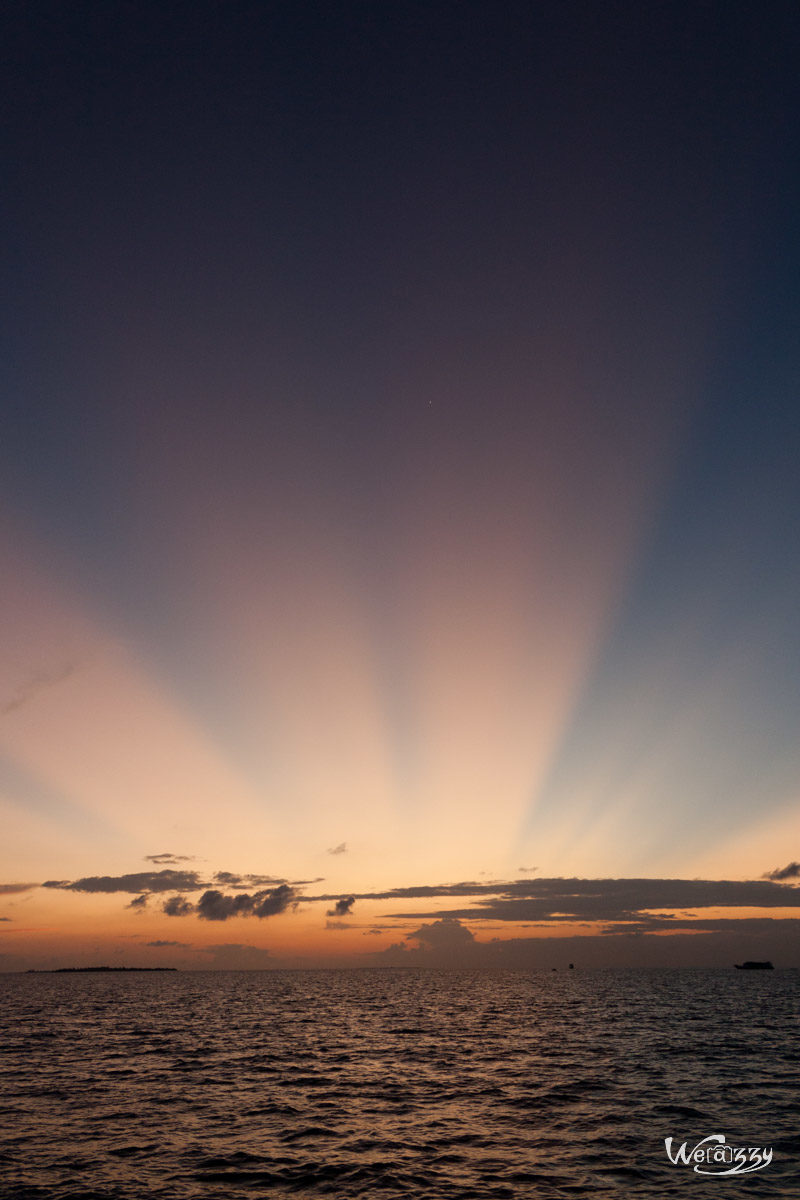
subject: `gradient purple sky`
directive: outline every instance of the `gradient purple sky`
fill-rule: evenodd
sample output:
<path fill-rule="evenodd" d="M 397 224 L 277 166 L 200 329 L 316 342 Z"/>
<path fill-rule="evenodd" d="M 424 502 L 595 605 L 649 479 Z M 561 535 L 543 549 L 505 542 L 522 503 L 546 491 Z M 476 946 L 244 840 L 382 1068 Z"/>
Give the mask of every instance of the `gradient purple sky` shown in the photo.
<path fill-rule="evenodd" d="M 760 949 L 796 963 L 796 874 L 760 879 L 800 857 L 800 666 L 798 230 L 800 17 L 796 5 L 583 3 L 157 4 L 144 0 L 123 6 L 41 4 L 2 15 L 4 269 L 0 545 L 0 801 L 3 817 L 0 968 L 136 955 L 203 966 L 217 944 L 222 965 L 357 959 L 367 953 L 475 955 L 473 939 L 512 938 L 521 963 L 535 940 L 613 927 L 630 938 L 584 954 L 621 961 L 677 961 L 689 942 L 652 923 L 652 912 L 690 913 L 698 959 Z M 582 888 L 586 881 L 640 880 L 626 907 L 586 908 Z M 696 901 L 640 882 L 711 880 Z M 152 872 L 138 890 L 65 885 Z M 196 875 L 170 891 L 155 872 L 182 866 Z M 578 879 L 570 904 L 555 908 L 560 878 Z M 396 890 L 423 887 L 432 900 L 396 903 Z M 200 895 L 250 896 L 236 912 Z M 455 905 L 446 889 L 464 880 L 474 889 Z M 181 917 L 162 908 L 180 895 L 190 907 Z M 524 900 L 514 919 L 495 900 Z M 546 896 L 517 895 L 538 878 Z M 765 892 L 713 890 L 749 882 Z"/>

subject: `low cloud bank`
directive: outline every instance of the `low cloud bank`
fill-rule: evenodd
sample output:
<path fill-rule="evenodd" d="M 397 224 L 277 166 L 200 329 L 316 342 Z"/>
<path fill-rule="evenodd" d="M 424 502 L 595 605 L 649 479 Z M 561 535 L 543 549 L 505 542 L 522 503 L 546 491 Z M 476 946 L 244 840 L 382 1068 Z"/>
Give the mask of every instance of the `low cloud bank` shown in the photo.
<path fill-rule="evenodd" d="M 800 863 L 794 860 L 753 880 L 527 878 L 394 887 L 382 891 L 305 894 L 305 887 L 322 881 L 289 880 L 271 875 L 218 870 L 205 879 L 195 870 L 175 866 L 115 876 L 100 875 L 71 880 L 48 880 L 42 887 L 78 893 L 100 894 L 129 893 L 128 909 L 144 914 L 151 896 L 162 895 L 160 910 L 169 917 L 191 916 L 206 921 L 223 922 L 238 917 L 268 918 L 295 908 L 300 903 L 325 903 L 329 929 L 343 928 L 358 901 L 392 903 L 392 912 L 382 912 L 382 920 L 406 923 L 417 932 L 405 936 L 422 951 L 456 945 L 467 954 L 472 936 L 464 922 L 475 928 L 512 923 L 533 929 L 572 925 L 572 933 L 583 926 L 595 936 L 679 933 L 720 934 L 734 927 L 744 932 L 748 918 L 703 915 L 708 910 L 782 910 L 800 915 Z M 0 894 L 14 895 L 41 885 L 22 883 L 0 884 Z M 154 862 L 184 858 L 166 853 L 148 856 Z"/>
<path fill-rule="evenodd" d="M 524 922 L 648 922 L 653 927 L 663 927 L 673 921 L 670 911 L 690 911 L 709 908 L 800 908 L 800 889 L 775 880 L 731 881 L 664 879 L 576 879 L 551 878 L 488 883 L 466 882 L 437 886 L 398 888 L 346 897 L 327 895 L 307 897 L 307 901 L 418 900 L 450 897 L 474 901 L 468 906 L 420 911 L 419 906 L 390 913 L 393 919 L 413 920 L 449 917 L 460 920 Z"/>

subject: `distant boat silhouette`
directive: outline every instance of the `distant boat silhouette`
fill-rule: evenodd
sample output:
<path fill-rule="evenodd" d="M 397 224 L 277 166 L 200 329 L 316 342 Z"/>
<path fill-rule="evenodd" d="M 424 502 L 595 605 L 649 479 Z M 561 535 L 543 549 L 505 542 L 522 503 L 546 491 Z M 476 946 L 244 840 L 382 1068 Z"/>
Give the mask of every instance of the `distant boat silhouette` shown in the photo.
<path fill-rule="evenodd" d="M 741 964 L 734 964 L 736 969 L 754 970 L 761 969 L 774 969 L 771 961 L 746 961 Z"/>

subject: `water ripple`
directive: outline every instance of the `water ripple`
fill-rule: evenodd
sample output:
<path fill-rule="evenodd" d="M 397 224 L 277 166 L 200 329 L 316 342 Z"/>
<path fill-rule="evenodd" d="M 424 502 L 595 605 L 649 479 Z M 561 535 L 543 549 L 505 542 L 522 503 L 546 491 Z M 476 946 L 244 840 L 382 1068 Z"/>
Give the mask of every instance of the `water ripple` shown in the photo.
<path fill-rule="evenodd" d="M 668 1162 L 663 1138 L 694 1144 L 709 1133 L 724 1132 L 732 1144 L 773 1146 L 772 1166 L 747 1178 L 748 1197 L 794 1197 L 799 1144 L 796 1056 L 798 975 L 787 970 L 756 979 L 732 972 L 429 973 L 404 971 L 184 973 L 166 976 L 3 976 L 4 1080 L 0 1158 L 0 1200 L 253 1200 L 258 1195 L 419 1200 L 566 1200 L 571 1196 L 718 1199 L 726 1181 L 707 1179 Z"/>

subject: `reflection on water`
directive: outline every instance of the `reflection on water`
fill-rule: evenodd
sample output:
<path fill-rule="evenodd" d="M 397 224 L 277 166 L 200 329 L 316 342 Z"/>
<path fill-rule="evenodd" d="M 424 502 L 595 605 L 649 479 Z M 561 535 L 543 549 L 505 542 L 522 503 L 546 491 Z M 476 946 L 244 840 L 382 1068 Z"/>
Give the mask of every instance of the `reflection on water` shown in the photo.
<path fill-rule="evenodd" d="M 732 971 L 453 972 L 365 971 L 2 976 L 4 1081 L 0 1101 L 0 1195 L 5 1199 L 191 1200 L 292 1195 L 424 1200 L 507 1198 L 715 1196 L 746 1187 L 748 1196 L 795 1197 L 800 1156 L 797 1050 L 798 973 L 745 973 Z M 746 1181 L 704 1178 L 666 1158 L 665 1136 L 693 1144 L 714 1132 L 736 1144 L 772 1146 L 774 1163 Z"/>

